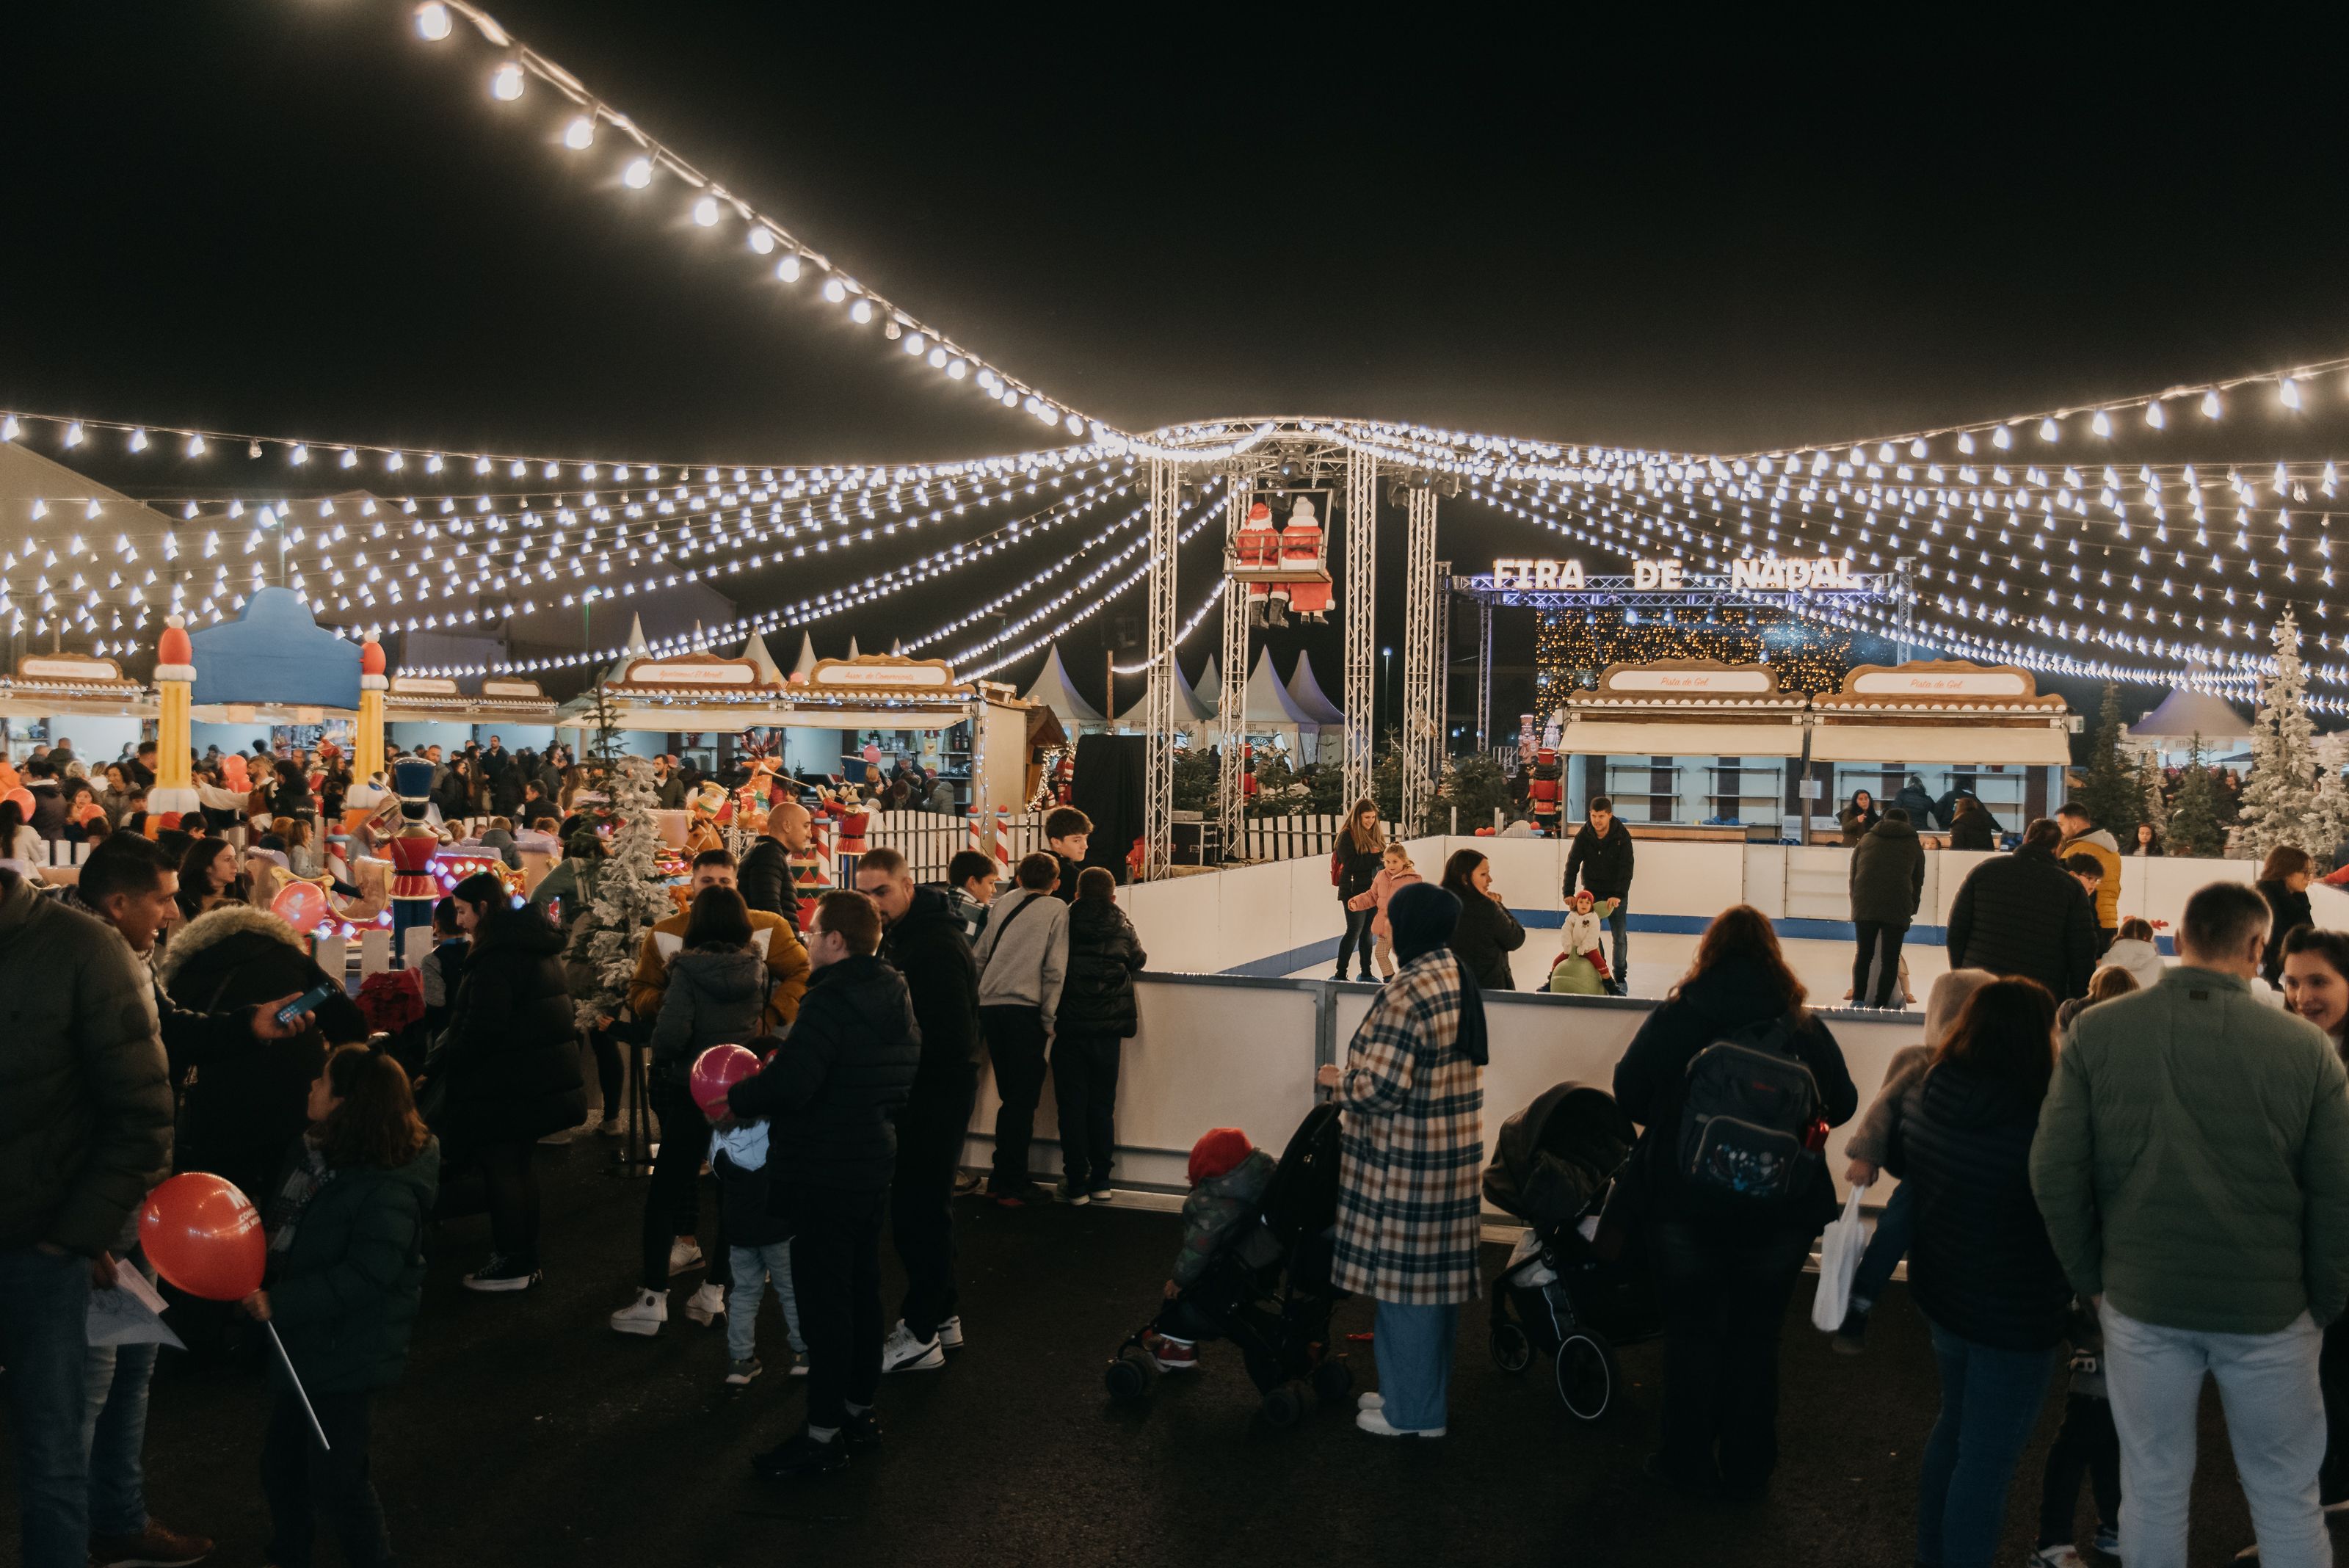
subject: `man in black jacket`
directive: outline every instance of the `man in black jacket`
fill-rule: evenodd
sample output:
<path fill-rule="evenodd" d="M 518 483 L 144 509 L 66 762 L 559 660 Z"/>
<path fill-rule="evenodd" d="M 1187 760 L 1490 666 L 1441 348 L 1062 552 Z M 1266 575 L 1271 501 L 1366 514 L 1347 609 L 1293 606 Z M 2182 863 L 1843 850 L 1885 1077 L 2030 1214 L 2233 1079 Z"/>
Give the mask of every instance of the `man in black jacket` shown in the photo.
<path fill-rule="evenodd" d="M 898 972 L 875 956 L 881 932 L 879 914 L 864 894 L 835 890 L 819 901 L 805 937 L 814 971 L 788 1038 L 752 1042 L 754 1051 L 774 1046 L 774 1057 L 761 1073 L 734 1085 L 728 1097 L 732 1118 L 771 1120 L 771 1156 L 793 1198 L 792 1281 L 810 1361 L 807 1426 L 785 1443 L 753 1459 L 754 1469 L 769 1480 L 836 1470 L 847 1463 L 849 1449 L 877 1443 L 881 1429 L 872 1407 L 879 1384 L 884 1334 L 879 1278 L 879 1239 L 896 1150 L 891 1119 L 905 1103 L 920 1063 L 921 1047 L 907 988 Z"/>
<path fill-rule="evenodd" d="M 743 858 L 737 872 L 737 886 L 750 909 L 781 915 L 797 930 L 800 925 L 800 911 L 789 855 L 806 850 L 809 843 L 811 815 L 796 800 L 777 803 L 768 813 L 766 831 Z"/>
<path fill-rule="evenodd" d="M 2079 883 L 2054 857 L 2062 830 L 2049 819 L 2032 822 L 2014 853 L 1982 861 L 1962 883 L 1952 906 L 1947 931 L 1950 967 L 1983 969 L 2002 976 L 2023 976 L 2041 981 L 2060 1002 L 2084 996 L 2095 965 L 2096 932 L 2093 903 Z"/>
<path fill-rule="evenodd" d="M 1614 900 L 1614 908 L 1607 918 L 1613 937 L 1612 974 L 1609 982 L 1615 995 L 1628 995 L 1628 898 L 1634 872 L 1634 851 L 1628 827 L 1615 820 L 1610 797 L 1601 794 L 1591 799 L 1587 825 L 1578 830 L 1572 844 L 1563 882 L 1562 895 L 1569 904 L 1575 893 L 1578 875 L 1597 901 Z"/>
<path fill-rule="evenodd" d="M 856 884 L 876 905 L 887 931 L 879 954 L 906 981 L 921 1042 L 921 1061 L 906 1104 L 896 1118 L 897 1151 L 891 1197 L 891 1231 L 908 1281 L 901 1317 L 884 1346 L 882 1371 L 937 1369 L 945 1365 L 945 1350 L 963 1345 L 953 1273 L 951 1193 L 977 1096 L 978 969 L 960 921 L 940 888 L 916 888 L 902 854 L 880 846 L 866 852 L 856 868 Z"/>
<path fill-rule="evenodd" d="M 1900 991 L 1899 972 L 1901 942 L 1919 906 L 1924 873 L 1923 850 L 1908 809 L 1895 805 L 1851 851 L 1848 871 L 1850 910 L 1857 943 L 1851 995 L 1854 1007 L 1890 1008 Z M 1869 985 L 1870 971 L 1880 961 L 1881 968 L 1874 988 Z"/>

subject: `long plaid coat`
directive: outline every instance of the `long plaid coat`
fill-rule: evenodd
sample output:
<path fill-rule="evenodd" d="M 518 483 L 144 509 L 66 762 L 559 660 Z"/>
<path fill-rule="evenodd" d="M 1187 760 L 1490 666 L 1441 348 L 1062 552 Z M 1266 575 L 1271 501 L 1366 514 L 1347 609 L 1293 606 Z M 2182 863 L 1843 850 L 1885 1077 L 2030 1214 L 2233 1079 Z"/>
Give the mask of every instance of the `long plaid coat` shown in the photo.
<path fill-rule="evenodd" d="M 1478 1295 L 1479 1182 L 1484 1160 L 1481 1068 L 1456 1049 L 1461 994 L 1459 961 L 1448 947 L 1413 959 L 1382 988 L 1350 1044 L 1345 1070 L 1334 1098 L 1343 1106 L 1335 1279 L 1341 1288 L 1400 1305 L 1431 1305 L 1462 1302 Z"/>

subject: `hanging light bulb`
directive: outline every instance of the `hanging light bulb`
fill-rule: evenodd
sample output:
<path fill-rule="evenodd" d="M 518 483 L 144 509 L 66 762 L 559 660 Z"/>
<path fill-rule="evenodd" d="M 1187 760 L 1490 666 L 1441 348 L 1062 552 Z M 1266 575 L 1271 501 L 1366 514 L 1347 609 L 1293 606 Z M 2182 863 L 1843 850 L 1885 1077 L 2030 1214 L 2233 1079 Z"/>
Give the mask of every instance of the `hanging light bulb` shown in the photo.
<path fill-rule="evenodd" d="M 1961 454 L 1971 454 L 1974 450 L 1974 443 L 1971 433 L 1961 432 L 1957 439 L 1958 449 Z"/>
<path fill-rule="evenodd" d="M 2201 401 L 2201 411 L 2206 418 L 2216 421 L 2221 417 L 2223 407 L 2219 392 L 2214 389 L 2206 392 Z"/>
<path fill-rule="evenodd" d="M 2296 379 L 2286 377 L 2281 383 L 2279 389 L 2279 400 L 2285 409 L 2296 410 L 2302 407 L 2302 398 Z"/>
<path fill-rule="evenodd" d="M 564 134 L 564 144 L 573 151 L 585 151 L 593 145 L 595 134 L 595 121 L 592 116 L 582 115 L 569 121 Z"/>
<path fill-rule="evenodd" d="M 763 225 L 754 225 L 750 232 L 748 241 L 750 249 L 756 254 L 763 255 L 772 253 L 775 244 L 773 233 Z"/>
<path fill-rule="evenodd" d="M 633 189 L 645 189 L 650 182 L 653 171 L 651 161 L 646 158 L 640 157 L 630 161 L 626 167 L 622 176 L 625 184 Z"/>
<path fill-rule="evenodd" d="M 501 65 L 493 71 L 491 85 L 492 96 L 502 101 L 512 101 L 522 98 L 525 87 L 524 74 L 519 64 L 509 61 Z"/>
<path fill-rule="evenodd" d="M 2091 426 L 2092 433 L 2100 438 L 2108 438 L 2111 433 L 2111 425 L 2107 414 L 2100 410 L 2094 416 Z"/>
<path fill-rule="evenodd" d="M 191 458 L 203 455 L 206 450 L 206 445 L 203 436 L 200 433 L 190 433 L 186 447 L 186 455 Z"/>
<path fill-rule="evenodd" d="M 2060 438 L 2060 427 L 2053 417 L 2043 419 L 2039 431 L 2039 437 L 2044 442 L 2054 443 Z"/>
<path fill-rule="evenodd" d="M 775 271 L 776 278 L 787 283 L 796 282 L 802 274 L 802 261 L 796 254 L 786 255 L 778 262 Z"/>
<path fill-rule="evenodd" d="M 693 221 L 699 226 L 708 227 L 714 226 L 719 219 L 719 207 L 718 202 L 712 197 L 705 195 L 697 202 L 692 210 Z"/>
<path fill-rule="evenodd" d="M 452 32 L 452 20 L 446 5 L 436 0 L 417 6 L 415 16 L 416 28 L 420 37 L 427 41 L 438 42 L 446 39 Z"/>
<path fill-rule="evenodd" d="M 844 300 L 847 293 L 844 284 L 838 276 L 827 280 L 823 288 L 823 296 L 827 301 L 837 304 Z"/>
<path fill-rule="evenodd" d="M 2002 424 L 1993 431 L 1992 439 L 1993 445 L 2002 451 L 2011 448 L 2013 441 L 2011 427 Z"/>

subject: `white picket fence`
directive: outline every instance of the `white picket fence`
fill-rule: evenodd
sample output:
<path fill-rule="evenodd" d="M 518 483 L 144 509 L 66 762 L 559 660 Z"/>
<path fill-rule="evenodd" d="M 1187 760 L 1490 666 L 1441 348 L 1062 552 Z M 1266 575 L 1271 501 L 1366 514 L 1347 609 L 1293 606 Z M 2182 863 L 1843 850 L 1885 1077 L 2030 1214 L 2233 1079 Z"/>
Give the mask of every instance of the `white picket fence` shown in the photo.
<path fill-rule="evenodd" d="M 1023 856 L 1045 847 L 1042 813 L 943 815 L 912 810 L 875 813 L 869 820 L 866 839 L 868 846 L 887 846 L 904 856 L 916 882 L 944 882 L 953 856 L 968 848 L 1001 856 L 1006 877 Z M 847 885 L 854 873 L 854 857 L 843 857 L 835 873 L 842 886 Z"/>
<path fill-rule="evenodd" d="M 1336 815 L 1299 815 L 1251 818 L 1245 821 L 1240 841 L 1242 857 L 1253 863 L 1330 856 L 1344 826 L 1344 818 Z M 1390 841 L 1400 836 L 1395 824 L 1386 824 L 1383 831 Z"/>

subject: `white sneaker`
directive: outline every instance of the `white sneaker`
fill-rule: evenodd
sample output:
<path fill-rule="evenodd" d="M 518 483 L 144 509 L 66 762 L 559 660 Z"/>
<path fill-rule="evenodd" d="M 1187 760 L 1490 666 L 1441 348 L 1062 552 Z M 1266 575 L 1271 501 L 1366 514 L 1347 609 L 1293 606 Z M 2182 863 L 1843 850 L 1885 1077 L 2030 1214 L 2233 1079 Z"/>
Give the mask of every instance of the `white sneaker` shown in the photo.
<path fill-rule="evenodd" d="M 943 1367 L 946 1358 L 939 1339 L 918 1340 L 913 1337 L 901 1319 L 888 1336 L 884 1345 L 881 1369 L 885 1374 L 901 1370 L 931 1370 Z"/>
<path fill-rule="evenodd" d="M 1446 1435 L 1446 1428 L 1414 1429 L 1397 1428 L 1384 1418 L 1382 1408 L 1359 1410 L 1356 1421 L 1358 1428 L 1381 1438 L 1438 1438 Z"/>
<path fill-rule="evenodd" d="M 725 1290 L 713 1283 L 706 1283 L 699 1287 L 688 1297 L 684 1309 L 688 1319 L 704 1327 L 710 1326 L 716 1319 L 726 1313 Z"/>
<path fill-rule="evenodd" d="M 1092 1189 L 1089 1195 L 1092 1201 L 1098 1203 L 1111 1203 L 1115 1198 L 1114 1189 L 1105 1187 Z"/>
<path fill-rule="evenodd" d="M 2066 1543 L 2037 1549 L 2025 1561 L 2027 1568 L 2086 1568 L 2086 1564 L 2072 1544 Z"/>
<path fill-rule="evenodd" d="M 1366 1392 L 1358 1396 L 1358 1410 L 1378 1410 L 1383 1407 L 1383 1395 L 1376 1392 Z"/>
<path fill-rule="evenodd" d="M 794 1362 L 789 1370 L 788 1376 L 803 1378 L 809 1376 L 809 1364 L 803 1355 Z"/>
<path fill-rule="evenodd" d="M 958 1315 L 947 1317 L 938 1324 L 937 1338 L 941 1347 L 949 1350 L 962 1349 L 965 1342 L 961 1322 Z"/>
<path fill-rule="evenodd" d="M 695 1238 L 680 1237 L 672 1241 L 668 1257 L 668 1273 L 673 1276 L 688 1271 L 703 1263 L 703 1252 Z"/>
<path fill-rule="evenodd" d="M 635 1303 L 612 1314 L 610 1317 L 611 1327 L 617 1332 L 643 1336 L 655 1336 L 668 1318 L 667 1294 L 665 1291 L 640 1289 Z"/>

